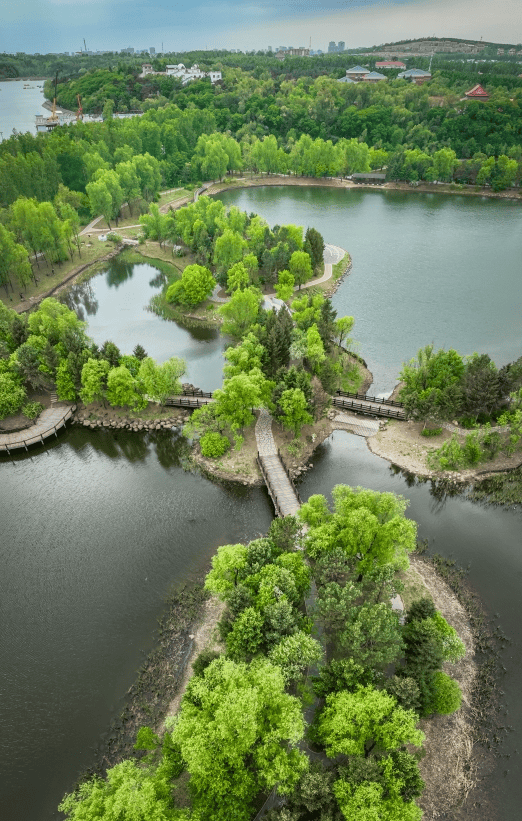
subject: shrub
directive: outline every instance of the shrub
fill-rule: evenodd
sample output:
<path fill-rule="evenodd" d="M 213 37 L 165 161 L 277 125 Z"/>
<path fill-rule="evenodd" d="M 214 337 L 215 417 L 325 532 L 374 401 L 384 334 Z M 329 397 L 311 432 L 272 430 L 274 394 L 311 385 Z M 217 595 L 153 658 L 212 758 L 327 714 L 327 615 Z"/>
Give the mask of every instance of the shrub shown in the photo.
<path fill-rule="evenodd" d="M 434 688 L 434 708 L 437 713 L 444 715 L 451 714 L 460 708 L 462 699 L 462 694 L 458 683 L 444 672 L 439 671 L 434 674 L 433 680 Z"/>
<path fill-rule="evenodd" d="M 440 637 L 444 661 L 450 661 L 455 662 L 460 658 L 464 656 L 466 651 L 465 646 L 455 630 L 444 618 L 438 611 L 431 619 Z"/>
<path fill-rule="evenodd" d="M 421 431 L 421 435 L 425 437 L 433 437 L 437 436 L 441 434 L 443 430 L 442 427 L 441 427 L 433 429 L 425 428 Z"/>
<path fill-rule="evenodd" d="M 216 432 L 208 432 L 201 437 L 200 444 L 202 455 L 207 458 L 218 458 L 228 451 L 230 447 L 230 443 L 227 437 Z"/>
<path fill-rule="evenodd" d="M 39 402 L 29 402 L 22 407 L 22 413 L 29 419 L 33 420 L 37 418 L 43 410 L 44 406 Z"/>
<path fill-rule="evenodd" d="M 204 649 L 196 658 L 192 664 L 193 670 L 195 676 L 202 676 L 205 670 L 215 659 L 219 658 L 220 654 L 219 652 L 208 649 Z"/>
<path fill-rule="evenodd" d="M 406 619 L 406 624 L 416 620 L 421 620 L 434 617 L 436 613 L 436 609 L 432 600 L 430 597 L 423 597 L 423 598 L 413 601 L 408 611 Z"/>

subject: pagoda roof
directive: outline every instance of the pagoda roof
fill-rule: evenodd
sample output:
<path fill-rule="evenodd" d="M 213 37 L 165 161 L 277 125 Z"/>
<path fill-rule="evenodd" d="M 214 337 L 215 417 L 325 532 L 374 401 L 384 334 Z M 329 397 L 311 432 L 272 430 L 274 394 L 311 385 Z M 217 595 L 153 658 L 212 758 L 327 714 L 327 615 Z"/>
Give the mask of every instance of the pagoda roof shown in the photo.
<path fill-rule="evenodd" d="M 468 98 L 489 98 L 489 94 L 485 91 L 481 85 L 478 84 L 464 94 Z"/>

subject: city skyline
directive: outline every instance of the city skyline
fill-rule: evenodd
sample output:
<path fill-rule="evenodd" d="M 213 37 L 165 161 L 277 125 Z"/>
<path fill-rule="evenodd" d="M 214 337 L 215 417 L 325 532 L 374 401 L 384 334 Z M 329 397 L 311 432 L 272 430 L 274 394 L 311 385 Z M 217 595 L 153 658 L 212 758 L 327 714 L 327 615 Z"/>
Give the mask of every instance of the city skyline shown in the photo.
<path fill-rule="evenodd" d="M 196 49 L 257 50 L 267 49 L 270 43 L 275 51 L 280 44 L 308 48 L 310 41 L 313 50 L 327 51 L 329 42 L 343 40 L 347 49 L 374 45 L 397 40 L 430 36 L 488 40 L 494 42 L 519 44 L 522 40 L 522 19 L 519 0 L 501 0 L 495 4 L 480 0 L 323 0 L 319 3 L 306 0 L 246 4 L 235 0 L 221 0 L 213 4 L 198 0 L 191 6 L 168 4 L 167 0 L 154 0 L 148 4 L 144 15 L 142 4 L 132 0 L 86 0 L 79 6 L 75 0 L 28 0 L 22 5 L 11 4 L 3 7 L 0 52 L 52 53 L 81 51 L 85 40 L 89 51 L 119 51 L 130 46 L 138 50 L 154 47 L 157 52 L 170 52 Z"/>

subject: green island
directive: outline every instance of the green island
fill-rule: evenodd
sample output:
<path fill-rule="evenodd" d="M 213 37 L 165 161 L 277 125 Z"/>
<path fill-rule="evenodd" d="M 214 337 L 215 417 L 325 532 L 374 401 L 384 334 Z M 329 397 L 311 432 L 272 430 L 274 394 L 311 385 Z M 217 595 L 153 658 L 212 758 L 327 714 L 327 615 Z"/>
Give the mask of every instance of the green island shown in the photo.
<path fill-rule="evenodd" d="M 438 67 L 431 82 L 412 88 L 391 74 L 389 84 L 354 88 L 328 76 L 265 74 L 254 59 L 250 67 L 222 66 L 224 81 L 218 88 L 198 81 L 185 88 L 164 79 L 152 82 L 153 100 L 138 100 L 145 113 L 131 121 L 112 117 L 117 94 L 120 111 L 137 103 L 124 95 L 136 79 L 136 65 L 97 69 L 58 87 L 58 102 L 66 107 L 81 93 L 86 110 L 103 110 L 104 122 L 56 129 L 46 136 L 17 135 L 0 143 L 0 420 L 11 430 L 23 429 L 39 418 L 54 392 L 59 403 L 84 403 L 76 420 L 93 427 L 111 412 L 112 427 L 170 423 L 177 416 L 167 402 L 183 393 L 184 362 L 175 356 L 158 365 L 139 343 L 125 354 L 109 339 L 99 347 L 86 335 L 85 324 L 53 294 L 78 277 L 90 277 L 111 253 L 123 253 L 129 261 L 151 258 L 164 281 L 150 308 L 168 320 L 214 324 L 233 341 L 225 352 L 224 383 L 203 406 L 181 417 L 194 462 L 213 477 L 260 483 L 254 426 L 263 408 L 280 424 L 274 435 L 283 457 L 299 466 L 331 431 L 332 394 L 366 392 L 367 371 L 351 347 L 354 316 L 337 317 L 329 297 L 351 261 L 345 251 L 334 264 L 325 262 L 325 240 L 313 226 L 275 225 L 204 195 L 234 185 L 320 181 L 383 169 L 389 183 L 445 183 L 450 191 L 473 185 L 473 193 L 506 192 L 517 199 L 522 169 L 521 80 L 500 69 L 487 77 L 493 90 L 488 103 L 461 102 L 467 73 Z M 71 821 L 116 817 L 161 821 L 181 819 L 251 819 L 274 797 L 265 817 L 274 821 L 422 819 L 424 741 L 432 722 L 461 710 L 462 690 L 452 672 L 474 646 L 442 614 L 410 555 L 417 549 L 416 524 L 405 517 L 406 500 L 393 494 L 337 485 L 332 510 L 323 496 L 314 495 L 293 515 L 275 519 L 265 537 L 220 547 L 193 606 L 195 614 L 210 594 L 218 617 L 212 639 L 191 663 L 191 676 L 173 714 L 162 704 L 153 726 L 139 726 L 132 754 L 79 785 L 59 806 Z M 498 369 L 487 354 L 464 356 L 427 345 L 401 370 L 396 396 L 408 421 L 387 421 L 369 442 L 372 451 L 421 476 L 454 479 L 464 487 L 474 482 L 474 497 L 519 503 L 522 429 L 522 358 Z M 510 471 L 476 483 L 478 472 Z M 112 251 L 96 238 L 105 231 Z"/>

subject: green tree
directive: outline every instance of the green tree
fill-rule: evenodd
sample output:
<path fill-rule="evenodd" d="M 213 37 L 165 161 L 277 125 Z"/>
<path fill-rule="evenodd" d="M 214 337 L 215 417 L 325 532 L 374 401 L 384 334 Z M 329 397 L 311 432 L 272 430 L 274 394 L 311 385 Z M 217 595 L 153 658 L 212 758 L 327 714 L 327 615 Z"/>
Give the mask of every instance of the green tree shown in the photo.
<path fill-rule="evenodd" d="M 238 430 L 253 423 L 252 408 L 268 405 L 273 384 L 267 380 L 259 369 L 254 368 L 248 374 L 240 373 L 225 380 L 223 388 L 215 391 L 214 396 L 217 415 L 227 422 L 233 430 Z"/>
<path fill-rule="evenodd" d="M 244 571 L 247 565 L 247 547 L 241 544 L 219 546 L 217 552 L 211 559 L 212 567 L 205 579 L 205 589 L 225 600 L 238 584 L 243 577 Z"/>
<path fill-rule="evenodd" d="M 207 298 L 214 288 L 216 283 L 209 269 L 196 263 L 185 267 L 180 281 L 174 283 L 167 289 L 166 296 L 167 301 L 177 301 L 194 306 L 199 304 Z"/>
<path fill-rule="evenodd" d="M 308 227 L 305 236 L 304 251 L 308 253 L 311 258 L 313 269 L 318 269 L 322 265 L 325 245 L 322 235 L 313 227 Z"/>
<path fill-rule="evenodd" d="M 179 745 L 191 777 L 195 810 L 205 817 L 223 821 L 233 818 L 246 821 L 251 817 L 253 799 L 262 790 L 269 790 L 277 784 L 279 793 L 289 793 L 307 766 L 306 757 L 295 747 L 303 735 L 304 727 L 299 701 L 284 692 L 284 680 L 280 670 L 264 660 L 257 660 L 248 665 L 221 658 L 209 664 L 201 676 L 195 677 L 189 682 L 180 712 L 172 731 L 172 740 Z"/>
<path fill-rule="evenodd" d="M 107 379 L 107 399 L 112 406 L 129 406 L 136 409 L 146 407 L 146 401 L 141 393 L 137 382 L 127 368 L 123 365 L 110 369 Z"/>
<path fill-rule="evenodd" d="M 315 372 L 317 372 L 321 364 L 326 359 L 323 342 L 320 334 L 318 330 L 317 325 L 313 324 L 308 329 L 306 333 L 306 340 L 307 344 L 306 353 L 307 358 Z"/>
<path fill-rule="evenodd" d="M 243 262 L 237 262 L 228 270 L 227 277 L 227 292 L 232 293 L 237 290 L 242 290 L 250 285 L 250 276 L 248 271 Z"/>
<path fill-rule="evenodd" d="M 336 547 L 351 557 L 361 577 L 378 567 L 391 563 L 405 569 L 408 565 L 407 554 L 416 548 L 416 523 L 405 518 L 404 513 L 408 503 L 404 498 L 391 493 L 383 493 L 361 488 L 352 488 L 346 485 L 336 485 L 332 492 L 334 500 L 334 513 L 329 512 L 325 497 L 313 494 L 299 510 L 299 519 L 310 526 L 307 538 L 307 551 L 314 559 L 330 552 Z"/>
<path fill-rule="evenodd" d="M 213 262 L 219 272 L 223 273 L 228 270 L 242 259 L 244 252 L 247 247 L 247 243 L 238 232 L 234 231 L 226 227 L 222 234 L 218 236 L 215 242 L 213 258 Z"/>
<path fill-rule="evenodd" d="M 293 293 L 295 281 L 294 276 L 287 270 L 283 270 L 279 272 L 278 281 L 275 288 L 278 299 L 285 301 L 289 300 Z"/>
<path fill-rule="evenodd" d="M 124 760 L 107 771 L 107 776 L 105 780 L 97 778 L 83 783 L 75 792 L 65 796 L 59 807 L 69 821 L 86 821 L 97 818 L 131 821 L 180 821 L 189 817 L 185 811 L 174 809 L 171 794 L 169 778 L 172 774 L 169 767 L 160 767 L 155 770 L 151 767 L 144 767 L 134 760 Z"/>
<path fill-rule="evenodd" d="M 259 313 L 259 309 L 261 302 L 261 294 L 255 289 L 250 287 L 243 290 L 239 290 L 234 292 L 230 300 L 219 308 L 218 312 L 223 318 L 222 332 L 239 339 L 247 332 L 256 321 Z"/>
<path fill-rule="evenodd" d="M 32 276 L 32 269 L 29 260 L 27 250 L 20 244 L 15 242 L 15 236 L 0 223 L 0 286 L 4 287 L 7 295 L 9 284 L 13 290 L 12 277 L 16 278 L 21 287 L 25 288 Z"/>
<path fill-rule="evenodd" d="M 143 359 L 139 368 L 138 379 L 143 385 L 145 394 L 148 396 L 149 400 L 163 405 L 168 397 L 181 393 L 180 378 L 186 373 L 186 365 L 184 361 L 178 358 L 174 357 L 159 365 L 149 357 Z"/>
<path fill-rule="evenodd" d="M 447 715 L 452 713 L 460 709 L 462 698 L 462 694 L 458 683 L 445 673 L 441 671 L 437 671 L 434 676 L 434 684 L 435 694 L 434 707 L 436 712 L 440 714 Z"/>
<path fill-rule="evenodd" d="M 307 409 L 308 405 L 307 400 L 302 390 L 298 388 L 294 388 L 283 392 L 279 401 L 282 410 L 282 414 L 279 418 L 284 427 L 292 429 L 296 439 L 300 434 L 302 426 L 313 422 L 313 417 L 309 414 Z"/>
<path fill-rule="evenodd" d="M 75 401 L 77 394 L 76 387 L 70 370 L 68 365 L 67 360 L 61 360 L 57 368 L 56 375 L 56 389 L 58 397 L 61 401 Z"/>
<path fill-rule="evenodd" d="M 105 405 L 105 401 L 107 386 L 107 380 L 110 368 L 109 364 L 106 360 L 89 358 L 83 366 L 81 374 L 81 382 L 82 388 L 80 394 L 82 401 L 87 404 L 94 402 L 101 402 Z"/>
<path fill-rule="evenodd" d="M 399 748 L 406 744 L 419 746 L 424 739 L 424 733 L 416 728 L 418 717 L 415 712 L 404 709 L 398 705 L 393 697 L 368 685 L 359 688 L 353 693 L 344 691 L 327 696 L 326 705 L 319 718 L 317 734 L 330 758 L 340 754 L 368 757 L 373 751 L 388 752 Z"/>
<path fill-rule="evenodd" d="M 349 316 L 346 316 L 335 319 L 335 325 L 336 335 L 338 338 L 339 345 L 342 346 L 343 339 L 345 339 L 352 329 L 354 324 L 354 317 Z M 349 340 L 347 338 L 347 345 Z"/>
<path fill-rule="evenodd" d="M 321 659 L 324 651 L 318 641 L 302 631 L 298 631 L 285 637 L 273 647 L 268 656 L 270 661 L 281 669 L 285 681 L 287 685 L 300 679 L 307 668 Z"/>
<path fill-rule="evenodd" d="M 172 217 L 168 214 L 161 214 L 157 205 L 152 202 L 149 207 L 149 214 L 143 214 L 140 218 L 140 223 L 143 227 L 144 234 L 148 238 L 158 242 L 161 248 L 165 241 L 169 236 L 172 229 Z"/>
<path fill-rule="evenodd" d="M 0 372 L 0 419 L 16 413 L 22 406 L 26 398 L 26 391 L 20 380 L 15 374 L 7 372 Z"/>
<path fill-rule="evenodd" d="M 294 280 L 301 290 L 301 285 L 308 281 L 313 276 L 312 263 L 309 254 L 304 251 L 294 251 L 289 262 L 289 271 L 294 276 Z"/>

